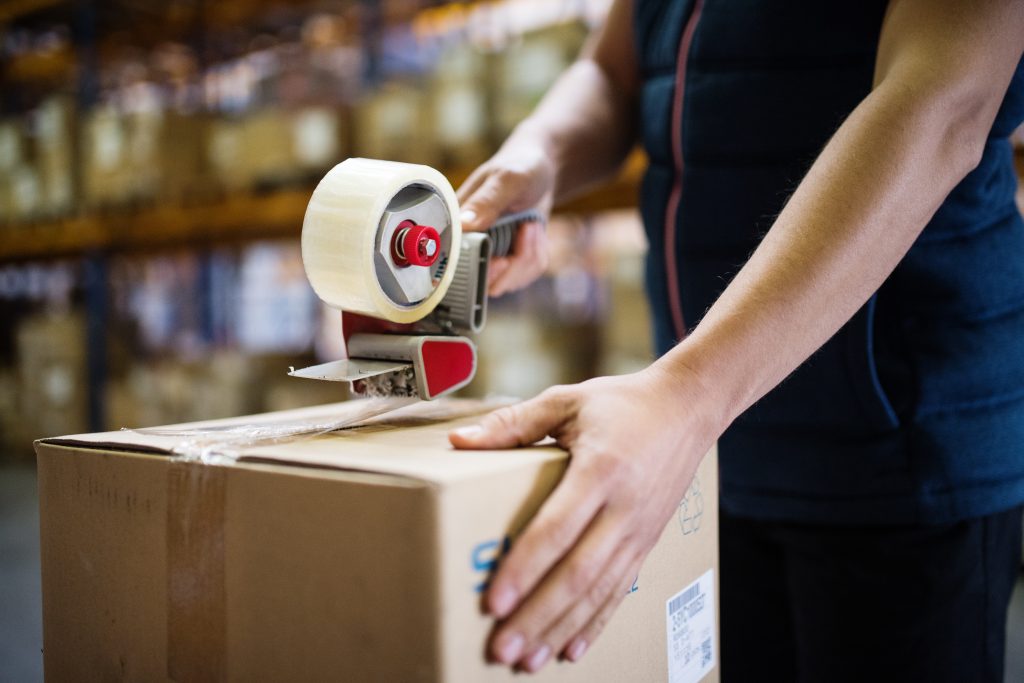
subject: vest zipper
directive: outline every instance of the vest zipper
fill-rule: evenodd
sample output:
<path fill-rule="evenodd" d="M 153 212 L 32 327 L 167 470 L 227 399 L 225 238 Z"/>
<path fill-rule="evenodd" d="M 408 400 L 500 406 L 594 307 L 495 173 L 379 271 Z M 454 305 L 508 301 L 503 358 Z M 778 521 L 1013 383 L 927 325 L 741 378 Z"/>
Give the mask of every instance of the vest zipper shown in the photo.
<path fill-rule="evenodd" d="M 666 208 L 664 234 L 666 275 L 669 305 L 677 342 L 686 336 L 686 328 L 683 315 L 679 289 L 678 262 L 676 252 L 676 220 L 681 197 L 684 163 L 682 148 L 682 125 L 683 105 L 688 57 L 697 24 L 703 8 L 704 0 L 696 0 L 681 36 L 677 58 L 670 133 L 675 173 L 675 178 Z"/>

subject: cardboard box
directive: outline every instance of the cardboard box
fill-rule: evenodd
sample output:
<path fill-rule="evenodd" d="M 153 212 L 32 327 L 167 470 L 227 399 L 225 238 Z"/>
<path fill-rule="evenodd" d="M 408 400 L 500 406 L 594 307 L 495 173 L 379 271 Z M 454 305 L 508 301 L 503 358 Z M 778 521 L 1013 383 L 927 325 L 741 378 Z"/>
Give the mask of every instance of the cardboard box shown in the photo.
<path fill-rule="evenodd" d="M 396 81 L 383 84 L 356 104 L 353 111 L 353 155 L 375 159 L 387 159 L 412 163 L 434 164 L 438 157 L 438 147 L 436 137 L 436 127 L 432 118 L 434 113 L 428 95 L 422 85 L 415 82 L 401 82 Z"/>
<path fill-rule="evenodd" d="M 446 430 L 485 408 L 480 402 L 421 403 L 346 431 L 269 445 L 236 445 L 240 458 L 227 466 L 168 457 L 168 449 L 183 443 L 184 434 L 115 432 L 38 441 L 45 669 L 48 680 L 233 680 L 443 681 L 466 683 L 513 680 L 512 672 L 485 662 L 484 647 L 492 622 L 480 612 L 480 594 L 497 559 L 560 479 L 567 461 L 565 452 L 550 446 L 491 452 L 456 452 L 447 445 Z M 717 464 L 713 452 L 701 464 L 695 482 L 659 541 L 604 634 L 579 664 L 552 663 L 534 681 L 717 681 Z M 353 402 L 203 424 L 204 437 L 192 431 L 192 448 L 227 438 L 224 426 L 320 424 L 340 420 L 366 402 Z"/>
<path fill-rule="evenodd" d="M 160 185 L 160 198 L 169 201 L 186 201 L 208 198 L 216 193 L 214 177 L 207 158 L 207 137 L 211 121 L 211 115 L 200 113 L 184 113 L 168 110 L 161 117 L 158 152 Z"/>
<path fill-rule="evenodd" d="M 503 137 L 531 113 L 544 95 L 558 78 L 578 56 L 589 32 L 579 21 L 552 26 L 528 33 L 502 51 L 500 63 L 489 79 L 493 87 L 495 132 Z"/>
<path fill-rule="evenodd" d="M 132 184 L 131 169 L 129 162 L 129 129 L 125 116 L 111 105 L 100 105 L 83 115 L 82 128 L 83 161 L 82 180 L 84 201 L 89 207 L 108 206 L 122 203 L 130 197 Z"/>
<path fill-rule="evenodd" d="M 42 214 L 51 216 L 65 214 L 73 210 L 75 203 L 73 171 L 74 167 L 74 140 L 73 129 L 76 113 L 75 101 L 67 95 L 56 95 L 48 98 L 35 110 L 35 142 L 36 164 L 40 177 Z"/>
<path fill-rule="evenodd" d="M 18 388 L 16 394 L 18 405 L 20 427 L 35 438 L 48 434 L 88 429 L 88 377 L 86 352 L 87 342 L 87 322 L 82 312 L 36 314 L 19 321 L 16 333 L 17 373 Z"/>
<path fill-rule="evenodd" d="M 295 179 L 299 171 L 298 163 L 296 159 L 291 120 L 286 112 L 278 109 L 269 108 L 252 113 L 244 119 L 242 133 L 242 162 L 247 174 L 255 183 L 272 186 L 286 183 Z"/>

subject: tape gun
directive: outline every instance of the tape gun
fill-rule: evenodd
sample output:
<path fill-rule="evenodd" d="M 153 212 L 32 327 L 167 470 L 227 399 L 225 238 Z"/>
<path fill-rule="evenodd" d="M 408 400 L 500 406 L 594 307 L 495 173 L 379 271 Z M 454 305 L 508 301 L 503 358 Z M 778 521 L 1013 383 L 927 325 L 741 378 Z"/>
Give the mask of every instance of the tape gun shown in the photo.
<path fill-rule="evenodd" d="M 520 224 L 544 220 L 536 210 L 506 215 L 485 232 L 462 233 L 456 196 L 445 176 L 428 166 L 351 157 L 333 168 L 315 188 L 305 214 L 301 240 L 302 259 L 308 280 L 319 298 L 342 311 L 342 328 L 348 358 L 289 372 L 294 377 L 350 382 L 356 394 L 371 396 L 415 396 L 427 401 L 455 391 L 472 381 L 477 365 L 476 346 L 467 334 L 479 332 L 485 325 L 487 308 L 487 271 L 490 258 L 508 255 Z"/>

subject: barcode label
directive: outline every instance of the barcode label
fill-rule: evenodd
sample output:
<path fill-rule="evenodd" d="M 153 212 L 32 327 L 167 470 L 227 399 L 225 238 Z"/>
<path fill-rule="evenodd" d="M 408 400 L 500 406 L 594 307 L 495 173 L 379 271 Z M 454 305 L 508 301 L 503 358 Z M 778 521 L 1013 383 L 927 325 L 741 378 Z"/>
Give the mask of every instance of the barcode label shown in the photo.
<path fill-rule="evenodd" d="M 713 570 L 709 570 L 696 581 L 666 601 L 666 624 L 669 683 L 695 683 L 701 680 L 716 664 L 715 641 L 716 637 Z"/>
<path fill-rule="evenodd" d="M 669 602 L 668 611 L 670 617 L 688 603 L 700 594 L 700 587 L 699 583 L 695 583 L 673 598 Z"/>

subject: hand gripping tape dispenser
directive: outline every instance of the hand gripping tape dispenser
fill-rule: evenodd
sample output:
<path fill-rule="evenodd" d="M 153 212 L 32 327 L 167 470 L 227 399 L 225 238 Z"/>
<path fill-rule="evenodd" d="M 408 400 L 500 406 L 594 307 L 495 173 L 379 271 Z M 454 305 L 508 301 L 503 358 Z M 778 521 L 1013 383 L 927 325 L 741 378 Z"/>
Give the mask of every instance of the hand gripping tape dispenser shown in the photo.
<path fill-rule="evenodd" d="M 303 265 L 314 291 L 326 304 L 342 310 L 342 328 L 348 358 L 290 372 L 295 377 L 350 382 L 356 394 L 371 396 L 415 396 L 427 401 L 455 391 L 472 381 L 477 365 L 476 346 L 466 335 L 479 332 L 485 324 L 487 305 L 487 271 L 490 258 L 509 254 L 519 225 L 544 219 L 534 210 L 504 216 L 486 232 L 462 233 L 457 198 L 444 175 L 427 166 L 352 157 L 334 167 L 315 188 L 304 217 L 301 242 Z"/>

